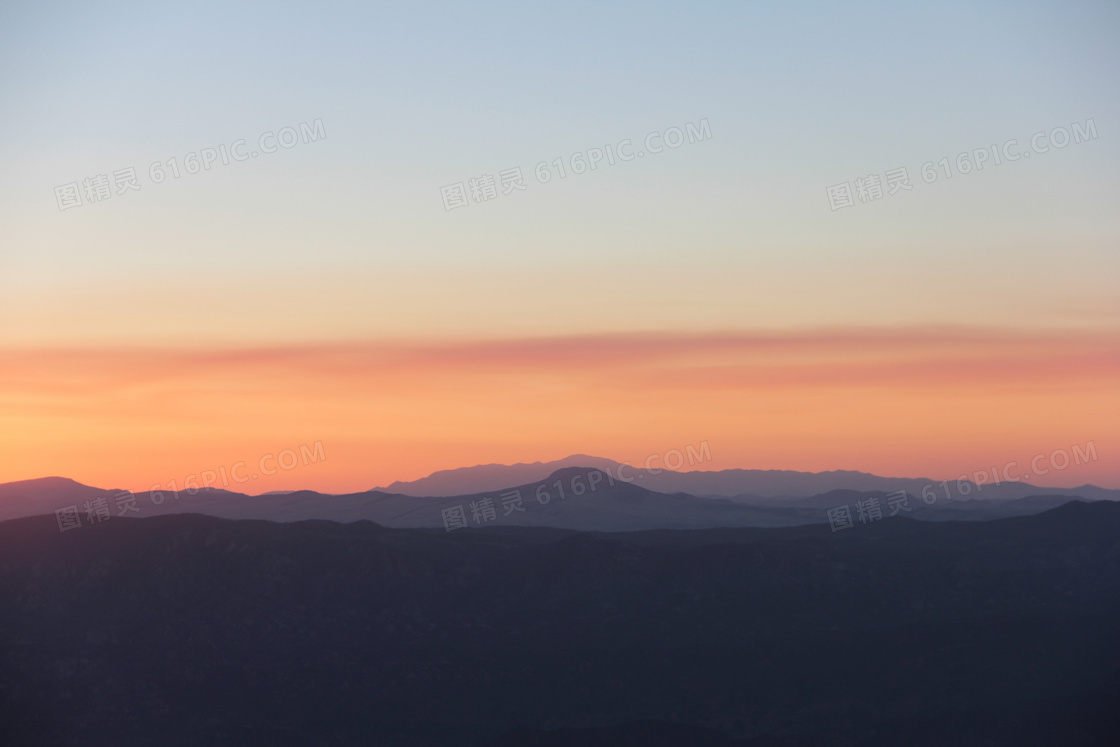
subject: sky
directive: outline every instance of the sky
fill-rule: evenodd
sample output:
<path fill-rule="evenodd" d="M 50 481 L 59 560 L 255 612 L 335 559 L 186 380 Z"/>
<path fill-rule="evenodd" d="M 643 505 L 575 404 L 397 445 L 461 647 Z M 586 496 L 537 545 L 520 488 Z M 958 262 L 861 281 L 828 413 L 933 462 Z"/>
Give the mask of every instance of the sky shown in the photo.
<path fill-rule="evenodd" d="M 321 441 L 327 459 L 258 478 L 251 489 L 360 490 L 467 464 L 548 460 L 579 452 L 632 460 L 707 440 L 713 468 L 846 469 L 943 479 L 1092 442 L 1098 460 L 1030 477 L 1036 484 L 1120 486 L 1120 47 L 1117 3 L 768 3 L 362 4 L 58 3 L 4 2 L 0 16 L 0 482 L 60 474 L 89 484 L 139 489 Z"/>

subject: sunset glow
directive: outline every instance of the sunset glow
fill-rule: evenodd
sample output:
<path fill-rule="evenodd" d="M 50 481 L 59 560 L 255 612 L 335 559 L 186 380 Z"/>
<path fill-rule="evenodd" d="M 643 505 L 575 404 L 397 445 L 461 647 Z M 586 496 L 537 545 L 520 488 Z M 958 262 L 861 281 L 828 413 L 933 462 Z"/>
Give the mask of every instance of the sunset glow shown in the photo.
<path fill-rule="evenodd" d="M 0 360 L 2 480 L 60 473 L 85 482 L 140 490 L 244 461 L 252 468 L 265 455 L 322 441 L 326 459 L 255 479 L 241 488 L 254 492 L 305 487 L 327 492 L 356 491 L 467 464 L 546 460 L 584 452 L 628 461 L 707 440 L 713 460 L 695 469 L 740 467 L 813 471 L 855 469 L 881 474 L 951 478 L 1015 461 L 1030 483 L 1055 485 L 1120 484 L 1115 462 L 1105 457 L 1120 448 L 1120 342 L 1116 334 L 949 328 L 908 328 L 739 333 L 614 335 L 447 343 L 360 343 L 254 348 L 119 348 L 8 350 Z M 1091 443 L 1098 458 L 1063 470 L 1033 475 L 1027 466 L 1034 455 Z"/>

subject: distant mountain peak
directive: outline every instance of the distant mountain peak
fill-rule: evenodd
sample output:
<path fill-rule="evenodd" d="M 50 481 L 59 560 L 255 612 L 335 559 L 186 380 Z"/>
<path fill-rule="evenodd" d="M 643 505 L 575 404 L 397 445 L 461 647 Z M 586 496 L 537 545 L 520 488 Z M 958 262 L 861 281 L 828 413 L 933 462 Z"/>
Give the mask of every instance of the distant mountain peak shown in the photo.
<path fill-rule="evenodd" d="M 511 486 L 545 479 L 556 470 L 566 467 L 613 467 L 617 464 L 609 459 L 582 454 L 574 454 L 561 459 L 547 462 L 517 463 L 509 465 L 493 463 L 433 472 L 429 476 L 412 481 L 396 481 L 385 487 L 377 487 L 372 490 L 421 497 L 444 497 L 479 493 L 497 490 Z"/>
<path fill-rule="evenodd" d="M 90 487 L 74 480 L 70 478 L 59 476 L 48 476 L 44 477 L 11 482 L 0 485 L 0 488 L 8 489 L 29 488 L 45 488 L 54 486 L 61 487 L 77 487 L 86 488 Z"/>

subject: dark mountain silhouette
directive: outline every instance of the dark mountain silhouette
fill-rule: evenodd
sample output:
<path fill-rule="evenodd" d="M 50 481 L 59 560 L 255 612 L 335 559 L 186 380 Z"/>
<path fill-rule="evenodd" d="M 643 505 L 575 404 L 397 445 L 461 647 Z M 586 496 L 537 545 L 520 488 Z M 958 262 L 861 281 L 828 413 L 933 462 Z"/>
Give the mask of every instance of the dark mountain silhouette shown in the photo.
<path fill-rule="evenodd" d="M 850 532 L 832 533 L 827 526 L 601 534 L 542 528 L 494 527 L 476 531 L 390 529 L 371 523 L 231 521 L 195 515 L 113 520 L 60 535 L 52 515 L 0 523 L 0 744 L 237 745 L 729 744 L 731 737 L 751 745 L 1040 744 L 1111 744 L 1116 732 L 1120 669 L 1120 504 L 1072 502 L 1035 516 L 979 522 L 923 522 L 891 517 Z"/>

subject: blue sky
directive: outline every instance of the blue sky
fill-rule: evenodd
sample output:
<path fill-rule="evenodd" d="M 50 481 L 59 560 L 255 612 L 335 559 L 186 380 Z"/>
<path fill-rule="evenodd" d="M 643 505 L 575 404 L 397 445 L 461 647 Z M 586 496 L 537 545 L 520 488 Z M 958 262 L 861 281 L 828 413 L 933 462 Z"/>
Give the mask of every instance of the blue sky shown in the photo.
<path fill-rule="evenodd" d="M 888 283 L 930 293 L 952 275 L 969 300 L 955 312 L 933 304 L 918 319 L 1006 323 L 1029 310 L 1024 296 L 1056 292 L 1078 318 L 1105 313 L 1120 264 L 1117 258 L 1120 147 L 1117 132 L 1120 8 L 1108 3 L 866 3 L 843 8 L 827 3 L 468 5 L 454 3 L 351 5 L 197 3 L 172 9 L 140 3 L 72 4 L 6 3 L 0 14 L 0 154 L 6 167 L 0 175 L 0 290 L 46 299 L 80 293 L 92 283 L 116 294 L 152 287 L 251 287 L 263 296 L 311 274 L 326 288 L 407 268 L 480 273 L 522 270 L 533 278 L 603 266 L 637 274 L 654 290 L 686 273 L 691 288 L 719 287 L 730 273 L 788 285 L 814 312 L 744 317 L 743 324 L 829 322 L 828 305 L 817 309 L 815 273 L 848 278 L 855 293 Z M 530 176 L 536 163 L 704 118 L 711 124 L 711 140 L 543 185 Z M 324 121 L 326 140 L 156 185 L 146 175 L 150 163 L 318 119 Z M 920 164 L 1089 119 L 1096 123 L 1098 140 L 928 185 L 920 183 Z M 530 182 L 525 192 L 450 213 L 442 210 L 440 186 L 519 165 Z M 916 184 L 911 192 L 836 212 L 829 211 L 825 187 L 901 166 Z M 54 187 L 128 166 L 136 167 L 143 188 L 114 200 L 58 212 Z M 889 308 L 871 306 L 867 320 Z"/>

